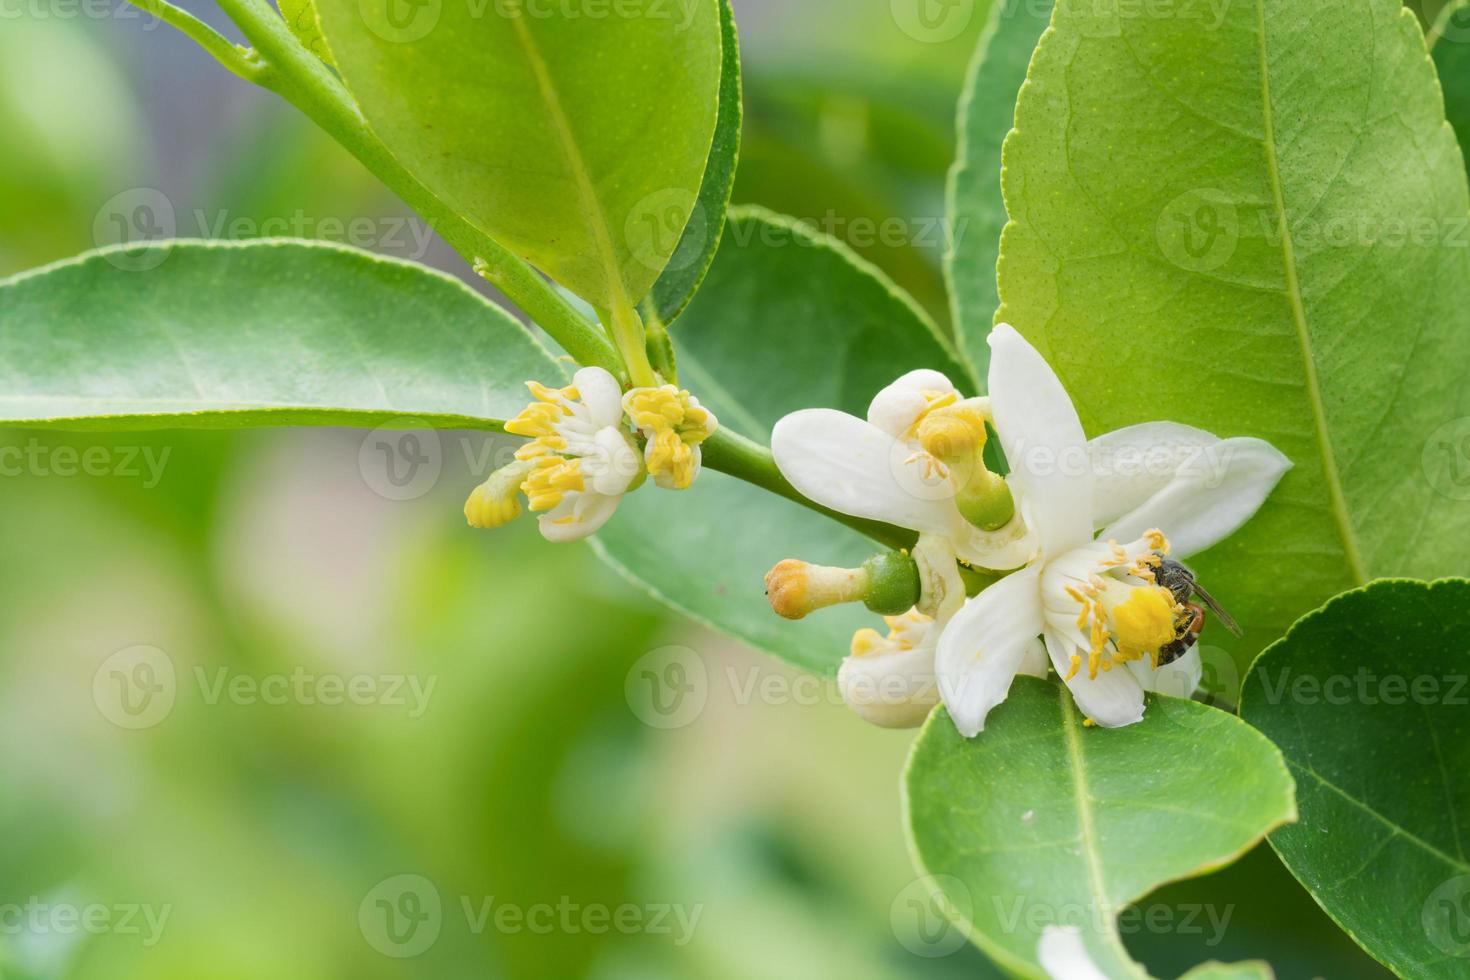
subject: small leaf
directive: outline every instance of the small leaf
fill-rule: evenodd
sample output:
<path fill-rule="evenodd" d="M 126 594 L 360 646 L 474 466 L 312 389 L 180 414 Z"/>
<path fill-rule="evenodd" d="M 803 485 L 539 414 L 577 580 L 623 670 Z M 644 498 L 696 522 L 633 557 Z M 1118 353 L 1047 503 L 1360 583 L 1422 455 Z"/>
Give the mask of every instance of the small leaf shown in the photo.
<path fill-rule="evenodd" d="M 1201 580 L 1246 628 L 1244 640 L 1214 634 L 1240 666 L 1302 615 L 1343 590 L 1384 575 L 1440 576 L 1462 572 L 1470 515 L 1457 471 L 1470 421 L 1470 192 L 1418 23 L 1398 0 L 1262 0 L 1193 8 L 1188 17 L 1129 16 L 1113 5 L 1061 2 L 1031 64 L 1004 153 L 1004 190 L 1010 217 L 1000 258 L 1001 316 L 1037 344 L 1072 393 L 1090 435 L 1160 418 L 1194 425 L 1220 435 L 1264 437 L 1296 463 L 1259 514 L 1232 538 L 1194 561 Z"/>
<path fill-rule="evenodd" d="M 278 8 L 290 31 L 305 48 L 329 65 L 333 64 L 333 59 L 320 26 L 314 0 L 277 0 Z"/>
<path fill-rule="evenodd" d="M 1300 787 L 1301 823 L 1272 835 L 1272 846 L 1333 919 L 1367 951 L 1403 977 L 1462 979 L 1470 968 L 1470 694 L 1470 581 L 1379 581 L 1340 597 L 1303 619 L 1256 661 L 1243 690 L 1241 714 L 1280 746 Z"/>
<path fill-rule="evenodd" d="M 16 425 L 93 429 L 202 428 L 277 425 L 377 425 L 400 416 L 438 427 L 495 428 L 525 405 L 524 380 L 561 378 L 562 370 L 518 322 L 455 280 L 425 268 L 337 246 L 308 242 L 260 241 L 242 244 L 167 242 L 136 249 L 107 249 L 0 282 L 0 420 Z"/>
<path fill-rule="evenodd" d="M 1190 701 L 1152 696 L 1143 723 L 1117 730 L 1088 729 L 1061 684 L 1022 676 L 979 738 L 963 739 L 943 709 L 934 713 L 914 746 L 904 780 L 907 820 L 916 864 L 937 883 L 976 944 L 1002 967 L 1022 976 L 1044 978 L 1036 956 L 1044 927 L 1063 924 L 1080 928 L 1092 958 L 1107 976 L 1120 979 L 1144 975 L 1123 947 L 1115 918 L 1124 908 L 1167 882 L 1199 875 L 1233 862 L 1274 828 L 1295 818 L 1292 783 L 1280 754 L 1263 736 L 1227 713 Z"/>
<path fill-rule="evenodd" d="M 681 237 L 666 267 L 653 287 L 647 301 L 666 326 L 681 315 L 708 272 L 720 243 L 735 177 L 740 148 L 743 113 L 741 66 L 738 33 L 730 0 L 720 0 L 722 33 L 722 64 L 717 123 L 698 199 L 684 224 Z M 671 212 L 676 222 L 684 213 L 675 207 Z"/>
<path fill-rule="evenodd" d="M 596 307 L 616 310 L 638 304 L 663 270 L 679 241 L 682 225 L 668 228 L 667 213 L 689 214 L 697 198 L 715 130 L 721 79 L 721 24 L 717 0 L 623 0 L 617 4 L 549 5 L 512 0 L 431 0 L 406 9 L 396 0 L 319 0 L 318 16 L 343 79 L 379 138 L 426 186 L 460 214 Z"/>
<path fill-rule="evenodd" d="M 995 3 L 978 47 L 959 106 L 959 154 L 950 173 L 947 200 L 951 245 L 945 260 L 945 273 L 951 299 L 956 335 L 961 351 L 981 373 L 989 364 L 988 336 L 999 302 L 996 276 L 1001 234 L 1007 220 L 1000 179 L 1002 143 L 1013 126 L 1016 100 L 1033 53 L 1051 18 L 1052 0 Z"/>
<path fill-rule="evenodd" d="M 764 442 L 779 417 L 802 408 L 829 406 L 862 415 L 873 395 L 904 372 L 921 367 L 937 368 L 964 385 L 965 371 L 932 324 L 905 295 L 843 245 L 767 211 L 734 208 L 710 274 L 673 332 L 681 382 L 715 412 L 723 426 Z M 878 622 L 861 607 L 823 610 L 797 624 L 774 615 L 764 595 L 763 575 L 783 558 L 798 557 L 822 564 L 854 566 L 881 549 L 880 545 L 810 510 L 706 469 L 689 492 L 645 491 L 628 496 L 617 517 L 598 537 L 604 556 L 677 609 L 803 668 L 831 674 L 847 652 L 854 629 Z"/>

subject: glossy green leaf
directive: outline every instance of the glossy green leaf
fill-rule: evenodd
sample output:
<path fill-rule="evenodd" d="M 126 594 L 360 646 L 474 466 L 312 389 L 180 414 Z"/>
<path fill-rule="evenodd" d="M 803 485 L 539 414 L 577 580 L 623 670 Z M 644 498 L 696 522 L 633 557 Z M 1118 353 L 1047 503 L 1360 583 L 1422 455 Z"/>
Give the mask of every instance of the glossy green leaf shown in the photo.
<path fill-rule="evenodd" d="M 1256 661 L 1242 693 L 1241 714 L 1280 746 L 1300 788 L 1301 823 L 1273 834 L 1270 843 L 1333 919 L 1370 953 L 1403 977 L 1462 978 L 1470 968 L 1470 665 L 1470 581 L 1381 581 L 1338 598 L 1303 619 Z"/>
<path fill-rule="evenodd" d="M 1037 344 L 1071 391 L 1090 434 L 1159 418 L 1195 425 L 1223 435 L 1267 438 L 1296 466 L 1245 530 L 1197 561 L 1201 578 L 1248 630 L 1242 642 L 1214 632 L 1240 663 L 1329 597 L 1378 575 L 1433 577 L 1463 571 L 1470 516 L 1460 482 L 1470 394 L 1470 206 L 1462 157 L 1448 126 L 1418 23 L 1396 0 L 1261 0 L 1193 8 L 1193 16 L 1125 16 L 1110 5 L 1062 3 L 1035 56 L 1004 151 L 1004 191 L 1010 217 L 1000 256 L 1001 315 Z"/>
<path fill-rule="evenodd" d="M 720 243 L 737 168 L 742 133 L 743 103 L 739 37 L 730 0 L 720 0 L 722 37 L 722 64 L 717 123 L 699 194 L 692 211 L 672 206 L 666 214 L 669 219 L 666 230 L 680 236 L 671 258 L 646 300 L 666 326 L 681 315 L 708 272 Z"/>
<path fill-rule="evenodd" d="M 964 740 L 943 710 L 935 711 L 913 749 L 904 779 L 906 814 L 915 862 L 948 897 L 951 912 L 978 946 L 1003 967 L 1021 976 L 1043 978 L 1037 959 L 1038 944 L 1046 925 L 1078 927 L 1098 967 L 1111 979 L 1143 976 L 1122 945 L 1115 918 L 1124 908 L 1166 882 L 1202 874 L 1234 861 L 1274 828 L 1294 818 L 1293 786 L 1279 751 L 1263 736 L 1227 713 L 1194 702 L 1153 696 L 1143 723 L 1117 730 L 1087 728 L 1061 684 L 1022 676 L 979 739 Z"/>
<path fill-rule="evenodd" d="M 1016 101 L 1033 52 L 1051 17 L 1052 0 L 995 3 L 970 70 L 958 110 L 958 156 L 949 177 L 947 214 L 951 242 L 945 261 L 945 274 L 950 296 L 956 338 L 962 352 L 981 373 L 989 364 L 989 349 L 986 342 L 999 304 L 996 275 L 1001 233 L 1007 220 L 1000 179 L 1002 144 L 1013 126 Z"/>
<path fill-rule="evenodd" d="M 904 372 L 923 366 L 941 369 L 963 384 L 963 369 L 930 321 L 886 279 L 840 244 L 761 209 L 732 209 L 720 250 L 706 280 L 675 332 L 681 382 L 715 412 L 723 426 L 764 442 L 779 417 L 802 408 L 828 406 L 862 415 L 874 394 Z M 881 549 L 876 543 L 812 511 L 706 469 L 690 492 L 642 492 L 625 498 L 614 521 L 598 536 L 604 556 L 668 603 L 695 618 L 806 669 L 830 674 L 847 653 L 853 631 L 877 621 L 860 607 L 823 610 L 796 624 L 783 621 L 772 612 L 764 596 L 763 575 L 783 558 L 798 557 L 822 564 L 854 565 Z"/>
<path fill-rule="evenodd" d="M 332 65 L 333 59 L 320 26 L 314 0 L 277 0 L 277 6 L 290 31 L 304 47 L 323 61 Z"/>
<path fill-rule="evenodd" d="M 424 425 L 493 429 L 525 405 L 524 380 L 561 377 L 562 369 L 517 321 L 455 280 L 420 266 L 321 243 L 270 240 L 241 244 L 168 242 L 135 249 L 107 249 L 0 282 L 0 420 L 12 424 L 74 428 L 230 427 L 272 425 L 376 425 L 402 417 Z"/>
<path fill-rule="evenodd" d="M 671 210 L 688 214 L 697 198 L 715 130 L 721 75 L 720 15 L 716 0 L 626 0 L 617 4 L 579 0 L 551 5 L 512 0 L 438 0 L 409 7 L 396 0 L 321 0 L 317 12 L 337 66 L 376 134 L 421 181 L 458 212 L 596 307 L 614 309 L 639 303 L 663 270 L 679 240 L 665 228 Z"/>

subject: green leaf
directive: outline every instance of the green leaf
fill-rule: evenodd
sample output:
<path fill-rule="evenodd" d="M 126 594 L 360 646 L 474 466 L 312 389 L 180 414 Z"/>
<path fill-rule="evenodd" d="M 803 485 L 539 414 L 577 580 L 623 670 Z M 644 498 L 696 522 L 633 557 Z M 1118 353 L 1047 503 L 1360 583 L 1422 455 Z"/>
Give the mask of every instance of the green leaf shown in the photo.
<path fill-rule="evenodd" d="M 716 0 L 624 0 L 616 4 L 540 4 L 514 0 L 434 0 L 413 6 L 406 18 L 398 0 L 322 0 L 317 12 L 339 70 L 377 136 L 427 187 L 463 216 L 596 307 L 617 310 L 639 303 L 664 268 L 679 240 L 662 223 L 671 209 L 688 215 L 698 194 L 715 130 L 721 75 L 720 15 Z"/>
<path fill-rule="evenodd" d="M 1080 928 L 1092 957 L 1107 976 L 1118 979 L 1143 975 L 1125 951 L 1117 929 L 1117 913 L 1166 882 L 1199 875 L 1233 862 L 1272 829 L 1295 818 L 1292 782 L 1278 750 L 1265 738 L 1230 714 L 1190 701 L 1152 696 L 1143 723 L 1117 730 L 1088 729 L 1061 684 L 1021 676 L 981 737 L 965 740 L 943 710 L 935 711 L 914 746 L 904 778 L 905 808 L 915 863 L 943 890 L 952 912 L 983 951 L 1009 972 L 1044 979 L 1037 960 L 1038 941 L 1048 924 Z"/>
<path fill-rule="evenodd" d="M 525 405 L 524 380 L 561 377 L 563 371 L 519 323 L 457 281 L 422 267 L 327 244 L 270 240 L 239 244 L 166 242 L 135 249 L 110 248 L 0 282 L 0 421 L 34 427 L 135 429 L 303 425 L 376 425 L 399 417 L 434 426 L 495 428 Z"/>
<path fill-rule="evenodd" d="M 1428 36 L 1444 96 L 1446 117 L 1453 128 L 1462 148 L 1470 144 L 1470 9 L 1465 0 L 1456 0 L 1446 5 Z"/>
<path fill-rule="evenodd" d="M 873 395 L 903 372 L 924 366 L 945 371 L 963 385 L 964 369 L 923 313 L 874 269 L 837 242 L 761 209 L 733 208 L 711 272 L 674 332 L 681 382 L 714 411 L 723 426 L 764 442 L 777 419 L 801 408 L 829 406 L 862 415 Z M 764 596 L 763 575 L 782 559 L 797 556 L 817 563 L 853 566 L 881 549 L 878 544 L 812 511 L 706 469 L 689 492 L 648 491 L 626 496 L 614 521 L 597 536 L 604 556 L 663 600 L 692 617 L 806 669 L 831 674 L 847 652 L 854 629 L 878 622 L 860 607 L 824 610 L 799 623 L 784 622 L 772 612 Z"/>
<path fill-rule="evenodd" d="M 1004 152 L 1004 191 L 1011 220 L 1001 244 L 1001 315 L 1037 344 L 1069 388 L 1092 435 L 1157 418 L 1195 425 L 1222 435 L 1267 438 L 1296 466 L 1244 531 L 1196 562 L 1202 580 L 1247 629 L 1243 642 L 1212 632 L 1244 668 L 1247 658 L 1329 597 L 1378 575 L 1436 577 L 1462 570 L 1470 520 L 1457 470 L 1470 405 L 1470 204 L 1461 154 L 1448 127 L 1417 21 L 1395 0 L 1261 0 L 1193 8 L 1194 17 L 1119 16 L 1090 3 L 1062 3 L 1032 63 Z"/>
<path fill-rule="evenodd" d="M 1248 962 L 1236 964 L 1206 963 L 1190 971 L 1180 980 L 1274 980 L 1275 974 L 1267 963 L 1260 962 Z"/>
<path fill-rule="evenodd" d="M 277 0 L 277 6 L 290 31 L 306 49 L 329 65 L 333 64 L 333 59 L 321 29 L 315 5 L 313 0 Z"/>
<path fill-rule="evenodd" d="M 947 215 L 951 243 L 944 262 L 957 341 L 963 353 L 982 374 L 989 364 L 988 336 L 999 304 L 996 276 L 1001 234 L 1007 219 L 1000 181 L 1002 144 L 1013 125 L 1016 101 L 1034 50 L 1051 17 L 1052 0 L 1033 2 L 996 2 L 980 42 L 960 101 L 958 113 L 958 156 L 948 178 Z"/>
<path fill-rule="evenodd" d="M 720 243 L 739 159 L 743 113 L 742 84 L 739 39 L 730 0 L 720 0 L 722 37 L 722 64 L 717 123 L 699 194 L 692 211 L 670 208 L 667 230 L 681 235 L 669 261 L 649 295 L 648 300 L 659 319 L 667 326 L 681 315 L 708 272 Z"/>
<path fill-rule="evenodd" d="M 1271 842 L 1286 864 L 1334 920 L 1373 956 L 1401 975 L 1419 978 L 1464 977 L 1470 962 L 1470 764 L 1470 648 L 1470 581 L 1379 581 L 1340 597 L 1303 619 L 1256 661 L 1243 690 L 1241 714 L 1280 746 L 1301 788 L 1301 823 L 1273 834 Z"/>

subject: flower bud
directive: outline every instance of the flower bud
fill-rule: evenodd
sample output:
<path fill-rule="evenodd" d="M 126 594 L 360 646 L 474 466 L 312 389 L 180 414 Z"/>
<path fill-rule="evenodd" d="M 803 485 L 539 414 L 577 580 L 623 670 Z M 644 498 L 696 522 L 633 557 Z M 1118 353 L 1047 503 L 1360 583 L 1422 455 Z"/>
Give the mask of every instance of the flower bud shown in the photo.
<path fill-rule="evenodd" d="M 876 555 L 858 568 L 852 569 L 813 565 L 796 559 L 788 559 L 775 566 L 765 577 L 767 596 L 775 612 L 784 618 L 798 620 L 819 609 L 838 604 L 861 601 L 870 609 L 881 614 L 895 615 L 911 608 L 919 601 L 920 589 L 918 569 L 913 559 L 901 551 Z"/>

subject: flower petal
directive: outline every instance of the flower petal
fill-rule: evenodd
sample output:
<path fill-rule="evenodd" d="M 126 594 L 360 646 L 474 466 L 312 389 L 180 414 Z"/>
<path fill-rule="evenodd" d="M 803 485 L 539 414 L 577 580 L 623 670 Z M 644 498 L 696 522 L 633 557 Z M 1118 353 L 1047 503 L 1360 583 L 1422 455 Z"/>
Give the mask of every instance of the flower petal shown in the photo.
<path fill-rule="evenodd" d="M 1092 478 L 1084 432 L 1075 409 L 1060 381 L 1039 353 L 1010 326 L 1001 323 L 989 335 L 992 356 L 989 372 L 989 390 L 995 423 L 1012 475 L 1024 499 L 1027 518 L 1036 532 L 1043 556 L 1055 556 L 1092 540 Z"/>
<path fill-rule="evenodd" d="M 623 414 L 622 400 L 623 396 L 619 383 L 607 370 L 597 367 L 588 367 L 578 370 L 573 377 L 573 384 L 580 396 L 580 400 L 587 410 L 591 424 L 597 429 L 620 425 Z"/>
<path fill-rule="evenodd" d="M 1120 667 L 1105 671 L 1100 671 L 1095 679 L 1090 677 L 1084 668 L 1065 682 L 1080 710 L 1098 725 L 1107 728 L 1119 728 L 1142 721 L 1145 705 L 1143 688 L 1130 670 Z M 1071 671 L 1071 658 L 1076 646 L 1048 629 L 1046 636 L 1046 644 L 1053 666 L 1061 677 L 1066 678 Z"/>
<path fill-rule="evenodd" d="M 1051 668 L 1045 645 L 1041 638 L 1037 636 L 1032 638 L 1026 645 L 1018 672 L 1030 676 L 1046 679 L 1050 672 Z"/>
<path fill-rule="evenodd" d="M 1270 444 L 1255 438 L 1234 438 L 1210 447 L 1193 463 L 1179 472 L 1174 480 L 1133 511 L 1116 521 L 1102 533 L 1102 537 L 1126 541 L 1136 539 L 1151 529 L 1160 528 L 1170 540 L 1175 558 L 1198 554 L 1234 533 L 1254 515 L 1293 463 Z"/>
<path fill-rule="evenodd" d="M 1183 699 L 1191 699 L 1198 688 L 1203 674 L 1203 663 L 1197 643 L 1177 660 L 1155 670 L 1149 660 L 1130 661 L 1128 665 L 1145 691 L 1151 691 Z"/>
<path fill-rule="evenodd" d="M 940 637 L 935 662 L 941 696 L 960 733 L 970 738 L 982 731 L 989 712 L 1006 699 L 1013 680 L 1026 658 L 1030 643 L 1043 629 L 1038 585 L 1039 569 L 1032 568 L 1018 572 L 987 588 L 972 600 L 947 624 Z"/>
<path fill-rule="evenodd" d="M 1089 442 L 1088 450 L 1093 476 L 1093 519 L 1097 527 L 1102 527 L 1135 510 L 1170 483 L 1180 471 L 1193 464 L 1210 447 L 1217 446 L 1222 440 L 1205 430 L 1169 422 L 1151 422 L 1115 430 Z"/>
<path fill-rule="evenodd" d="M 609 496 L 592 492 L 570 493 L 555 507 L 538 518 L 538 526 L 543 537 L 554 544 L 581 540 L 596 532 L 611 518 L 621 499 L 621 495 Z"/>
<path fill-rule="evenodd" d="M 885 728 L 913 728 L 923 724 L 932 709 L 940 701 L 934 674 L 934 645 L 932 636 L 928 641 L 908 650 L 876 655 L 846 658 L 838 671 L 838 687 L 847 705 L 867 722 Z"/>
<path fill-rule="evenodd" d="M 957 391 L 946 375 L 934 370 L 922 369 L 907 373 L 878 393 L 872 401 L 868 410 L 867 418 L 870 423 L 898 440 L 904 438 L 928 405 L 927 392 L 951 393 Z"/>
<path fill-rule="evenodd" d="M 771 445 L 777 466 L 794 487 L 806 497 L 843 514 L 880 521 L 921 532 L 952 536 L 960 519 L 949 480 L 925 481 L 923 463 L 909 463 L 910 450 L 885 432 L 860 419 L 828 408 L 799 411 L 781 419 L 774 428 Z"/>

